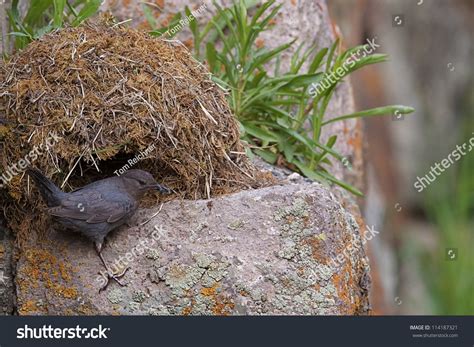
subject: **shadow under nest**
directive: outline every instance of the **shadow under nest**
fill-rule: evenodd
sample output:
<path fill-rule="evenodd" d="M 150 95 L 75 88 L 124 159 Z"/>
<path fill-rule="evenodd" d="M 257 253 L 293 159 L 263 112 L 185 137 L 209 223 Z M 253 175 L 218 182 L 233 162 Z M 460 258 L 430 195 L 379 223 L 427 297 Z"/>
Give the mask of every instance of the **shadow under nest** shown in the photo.
<path fill-rule="evenodd" d="M 86 24 L 80 27 L 58 30 L 44 36 L 0 65 L 0 118 L 6 119 L 7 130 L 1 139 L 2 151 L 1 163 L 4 173 L 22 158 L 41 170 L 65 191 L 70 191 L 93 181 L 111 176 L 142 152 L 148 153 L 142 159 L 129 167 L 147 170 L 161 183 L 175 191 L 174 197 L 193 199 L 206 198 L 267 184 L 252 166 L 245 154 L 245 149 L 240 141 L 238 124 L 229 108 L 223 90 L 213 82 L 207 69 L 193 58 L 187 49 L 179 42 L 152 38 L 148 34 L 127 28 L 109 27 L 102 24 Z M 19 241 L 28 235 L 30 229 L 44 230 L 39 194 L 23 172 L 12 176 L 5 193 L 4 213 L 10 226 L 17 234 Z M 151 196 L 144 204 L 149 206 L 157 203 L 159 196 Z"/>

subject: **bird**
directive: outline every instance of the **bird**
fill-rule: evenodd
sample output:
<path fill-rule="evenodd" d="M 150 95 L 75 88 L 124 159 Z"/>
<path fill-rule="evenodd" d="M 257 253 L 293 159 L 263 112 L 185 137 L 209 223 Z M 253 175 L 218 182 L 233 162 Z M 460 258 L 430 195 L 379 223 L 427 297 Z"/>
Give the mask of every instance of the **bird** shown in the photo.
<path fill-rule="evenodd" d="M 128 267 L 118 274 L 113 273 L 102 255 L 104 241 L 107 235 L 113 230 L 128 222 L 129 218 L 134 214 L 146 192 L 157 189 L 162 195 L 171 193 L 170 189 L 156 182 L 153 176 L 147 171 L 136 169 L 131 169 L 119 176 L 110 177 L 96 181 L 68 193 L 64 192 L 58 187 L 37 168 L 30 167 L 25 171 L 34 181 L 44 201 L 48 207 L 47 212 L 61 225 L 65 228 L 80 233 L 93 242 L 96 250 L 107 272 L 107 279 L 99 291 L 105 290 L 112 278 L 121 286 L 125 286 L 120 280 L 126 273 Z"/>

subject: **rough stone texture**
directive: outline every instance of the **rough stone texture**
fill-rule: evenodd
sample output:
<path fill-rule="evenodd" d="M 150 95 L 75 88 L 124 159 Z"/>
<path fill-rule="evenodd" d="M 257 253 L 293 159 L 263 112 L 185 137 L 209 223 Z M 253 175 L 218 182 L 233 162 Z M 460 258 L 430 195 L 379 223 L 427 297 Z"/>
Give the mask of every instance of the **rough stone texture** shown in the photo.
<path fill-rule="evenodd" d="M 133 314 L 146 315 L 179 314 L 205 315 L 248 314 L 362 314 L 368 311 L 368 267 L 357 224 L 352 215 L 345 211 L 332 193 L 317 183 L 299 183 L 242 192 L 210 200 L 190 201 L 174 201 L 164 204 L 159 214 L 153 217 L 159 209 L 139 211 L 131 228 L 124 227 L 110 236 L 103 253 L 113 268 L 128 265 L 130 269 L 125 276 L 126 288 L 112 282 L 104 292 L 98 293 L 102 278 L 96 274 L 103 268 L 90 242 L 77 235 L 51 229 L 46 239 L 33 242 L 22 250 L 27 254 L 19 260 L 17 277 L 19 314 Z M 348 256 L 341 256 L 346 248 Z M 340 255 L 340 263 L 335 258 Z"/>

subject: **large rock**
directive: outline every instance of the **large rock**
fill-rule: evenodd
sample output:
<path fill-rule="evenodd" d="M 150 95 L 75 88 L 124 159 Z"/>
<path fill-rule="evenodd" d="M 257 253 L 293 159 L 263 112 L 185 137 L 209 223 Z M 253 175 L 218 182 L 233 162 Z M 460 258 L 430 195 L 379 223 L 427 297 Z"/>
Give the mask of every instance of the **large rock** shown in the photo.
<path fill-rule="evenodd" d="M 51 229 L 45 239 L 33 241 L 24 247 L 25 256 L 20 259 L 17 270 L 18 305 L 20 314 L 142 314 L 147 315 L 178 314 L 360 314 L 368 311 L 368 267 L 357 224 L 352 215 L 345 210 L 331 192 L 317 183 L 298 183 L 246 191 L 210 200 L 167 202 L 160 208 L 139 211 L 130 229 L 125 226 L 109 236 L 104 255 L 114 269 L 126 266 L 131 267 L 123 279 L 128 283 L 124 288 L 113 282 L 105 291 L 98 293 L 103 280 L 98 274 L 102 267 L 91 243 L 79 236 L 64 231 Z"/>

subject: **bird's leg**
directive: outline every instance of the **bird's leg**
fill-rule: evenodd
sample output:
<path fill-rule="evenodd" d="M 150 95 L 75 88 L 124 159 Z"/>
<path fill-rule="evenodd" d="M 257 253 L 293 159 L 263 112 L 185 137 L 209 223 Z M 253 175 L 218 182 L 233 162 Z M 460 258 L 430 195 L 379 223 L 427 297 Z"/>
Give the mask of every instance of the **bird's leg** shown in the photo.
<path fill-rule="evenodd" d="M 110 283 L 110 279 L 112 279 L 116 281 L 120 286 L 126 286 L 119 279 L 125 275 L 129 268 L 127 266 L 121 273 L 117 274 L 113 273 L 109 267 L 103 256 L 101 252 L 102 248 L 102 243 L 95 243 L 96 249 L 101 260 L 107 272 L 107 276 L 106 283 L 101 287 L 99 291 L 105 290 L 109 283 Z"/>

